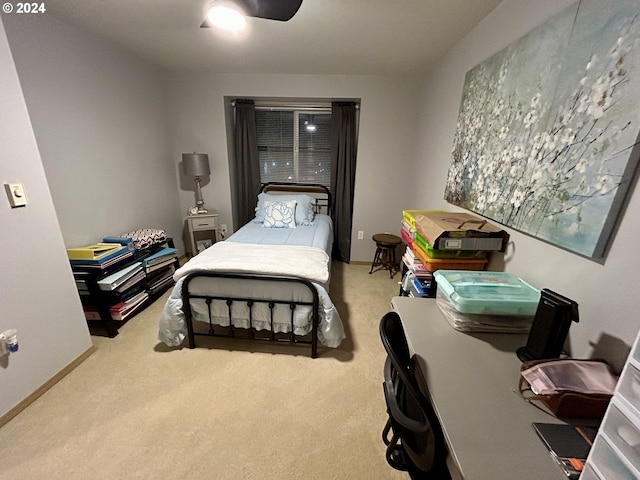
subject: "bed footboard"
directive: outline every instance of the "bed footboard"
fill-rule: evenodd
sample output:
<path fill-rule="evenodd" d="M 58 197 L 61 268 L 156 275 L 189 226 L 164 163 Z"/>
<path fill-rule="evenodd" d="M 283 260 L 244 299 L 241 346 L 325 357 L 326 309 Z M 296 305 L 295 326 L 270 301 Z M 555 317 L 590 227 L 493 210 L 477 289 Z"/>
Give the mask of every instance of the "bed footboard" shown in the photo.
<path fill-rule="evenodd" d="M 182 286 L 182 297 L 189 347 L 195 348 L 195 336 L 219 336 L 266 341 L 311 344 L 311 358 L 317 358 L 318 330 L 320 321 L 319 312 L 319 297 L 316 287 L 308 280 L 290 276 L 272 276 L 259 274 L 203 271 L 190 273 L 185 279 Z M 305 307 L 310 316 L 311 330 L 302 336 L 294 332 L 301 327 L 296 322 L 296 315 Z M 196 331 L 194 322 L 203 323 L 194 319 L 195 315 L 193 303 L 200 305 L 200 317 L 205 316 L 209 327 L 207 333 Z M 289 331 L 285 333 L 276 332 L 276 320 L 281 327 L 286 315 Z M 242 319 L 238 321 L 236 313 L 242 310 Z M 268 324 L 268 328 L 257 328 L 256 324 L 263 327 Z M 257 319 L 256 312 L 260 313 L 261 319 Z M 221 321 L 221 311 L 224 311 L 224 317 Z"/>

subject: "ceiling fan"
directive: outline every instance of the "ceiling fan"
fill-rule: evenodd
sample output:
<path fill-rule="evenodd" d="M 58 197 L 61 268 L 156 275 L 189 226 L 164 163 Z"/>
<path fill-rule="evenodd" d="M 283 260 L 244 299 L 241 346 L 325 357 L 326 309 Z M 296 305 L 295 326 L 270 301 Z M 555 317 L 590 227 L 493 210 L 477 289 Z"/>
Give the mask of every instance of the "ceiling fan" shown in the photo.
<path fill-rule="evenodd" d="M 241 14 L 252 17 L 281 21 L 288 21 L 294 16 L 301 6 L 302 0 L 216 0 L 211 3 L 211 8 L 218 7 L 223 7 L 241 12 Z M 202 24 L 200 28 L 210 28 L 214 26 L 210 18 L 211 17 L 207 17 Z"/>

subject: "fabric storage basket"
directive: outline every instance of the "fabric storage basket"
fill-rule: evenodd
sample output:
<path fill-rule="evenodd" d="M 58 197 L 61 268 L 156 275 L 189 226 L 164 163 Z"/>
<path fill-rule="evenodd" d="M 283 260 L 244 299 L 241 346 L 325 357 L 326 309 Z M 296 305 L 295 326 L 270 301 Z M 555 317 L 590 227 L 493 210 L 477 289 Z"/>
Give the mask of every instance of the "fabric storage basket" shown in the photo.
<path fill-rule="evenodd" d="M 518 277 L 505 272 L 483 272 L 460 270 L 439 270 L 433 274 L 439 289 L 460 313 L 471 314 L 512 315 L 535 316 L 541 293 Z"/>

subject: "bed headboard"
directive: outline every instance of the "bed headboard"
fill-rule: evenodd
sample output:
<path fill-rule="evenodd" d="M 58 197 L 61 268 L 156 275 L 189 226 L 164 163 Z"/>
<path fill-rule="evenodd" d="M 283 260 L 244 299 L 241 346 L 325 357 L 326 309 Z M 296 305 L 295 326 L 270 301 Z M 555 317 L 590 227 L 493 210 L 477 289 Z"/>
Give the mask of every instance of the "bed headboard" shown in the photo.
<path fill-rule="evenodd" d="M 272 182 L 261 184 L 261 192 L 273 194 L 305 194 L 310 196 L 316 198 L 315 213 L 327 214 L 328 216 L 331 212 L 331 194 L 329 190 L 326 186 L 319 184 L 287 183 Z"/>

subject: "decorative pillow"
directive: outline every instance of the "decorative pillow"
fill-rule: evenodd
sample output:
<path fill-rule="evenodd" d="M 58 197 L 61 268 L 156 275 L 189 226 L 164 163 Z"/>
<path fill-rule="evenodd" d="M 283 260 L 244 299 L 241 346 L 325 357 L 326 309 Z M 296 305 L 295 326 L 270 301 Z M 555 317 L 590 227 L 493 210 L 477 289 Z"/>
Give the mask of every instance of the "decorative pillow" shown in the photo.
<path fill-rule="evenodd" d="M 265 214 L 263 223 L 264 227 L 273 228 L 295 228 L 296 224 L 295 220 L 296 202 L 295 200 L 290 200 L 285 202 L 271 201 L 265 201 Z"/>
<path fill-rule="evenodd" d="M 163 243 L 167 238 L 167 234 L 165 230 L 157 229 L 150 229 L 146 228 L 137 230 L 120 235 L 120 237 L 132 239 L 133 245 L 135 250 L 143 250 L 152 246 Z M 102 241 L 107 241 L 106 239 Z"/>
<path fill-rule="evenodd" d="M 295 217 L 295 221 L 297 225 L 312 225 L 315 216 L 315 212 L 314 208 L 316 203 L 316 199 L 308 195 L 302 194 L 270 194 L 262 192 L 258 196 L 258 201 L 256 209 L 256 217 L 255 221 L 258 223 L 263 223 L 265 218 L 265 205 L 266 201 L 285 202 L 292 200 L 296 200 Z"/>

